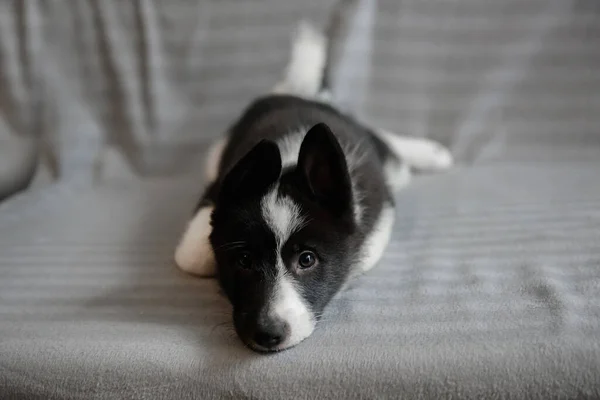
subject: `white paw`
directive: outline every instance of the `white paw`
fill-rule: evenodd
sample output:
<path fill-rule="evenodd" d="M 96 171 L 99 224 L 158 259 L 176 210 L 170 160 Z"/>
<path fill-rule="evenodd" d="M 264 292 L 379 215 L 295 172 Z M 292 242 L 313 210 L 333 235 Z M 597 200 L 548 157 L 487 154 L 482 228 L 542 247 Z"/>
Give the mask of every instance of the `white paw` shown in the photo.
<path fill-rule="evenodd" d="M 383 130 L 378 130 L 376 133 L 382 140 L 388 144 L 393 152 L 397 154 L 411 167 L 419 170 L 436 171 L 444 170 L 450 168 L 453 164 L 453 158 L 450 152 L 446 147 L 439 143 L 430 139 L 402 136 Z"/>
<path fill-rule="evenodd" d="M 407 141 L 406 145 L 407 147 L 404 159 L 413 167 L 420 170 L 437 171 L 444 170 L 450 168 L 453 164 L 453 158 L 449 150 L 441 144 L 433 140 L 421 138 L 417 139 L 406 139 Z"/>
<path fill-rule="evenodd" d="M 322 76 L 326 61 L 327 41 L 323 33 L 306 21 L 302 21 L 299 25 L 293 39 L 291 54 L 290 59 L 287 64 L 284 79 L 273 88 L 272 93 L 279 94 L 290 94 L 310 98 L 312 98 L 317 95 L 321 84 Z"/>
<path fill-rule="evenodd" d="M 210 224 L 210 220 L 213 209 L 213 206 L 200 209 L 190 222 L 177 247 L 175 253 L 175 262 L 180 269 L 188 273 L 204 277 L 213 277 L 216 273 L 216 264 L 212 247 L 210 243 L 209 238 L 212 228 Z"/>

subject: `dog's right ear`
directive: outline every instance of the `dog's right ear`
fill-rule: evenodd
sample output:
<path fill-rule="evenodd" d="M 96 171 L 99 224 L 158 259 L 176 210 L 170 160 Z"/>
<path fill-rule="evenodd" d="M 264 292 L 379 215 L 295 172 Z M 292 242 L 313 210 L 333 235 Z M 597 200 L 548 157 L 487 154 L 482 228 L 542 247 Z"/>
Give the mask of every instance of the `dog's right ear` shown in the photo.
<path fill-rule="evenodd" d="M 319 123 L 308 131 L 300 147 L 297 168 L 308 194 L 322 206 L 335 216 L 349 220 L 352 219 L 353 202 L 351 182 L 345 156 L 339 143 L 332 131 L 325 123 Z"/>
<path fill-rule="evenodd" d="M 274 142 L 267 140 L 262 140 L 257 144 L 243 157 L 234 166 L 225 176 L 222 182 L 219 196 L 220 202 L 233 202 L 237 200 L 260 196 L 279 178 L 282 168 L 282 162 L 280 152 L 278 147 Z"/>

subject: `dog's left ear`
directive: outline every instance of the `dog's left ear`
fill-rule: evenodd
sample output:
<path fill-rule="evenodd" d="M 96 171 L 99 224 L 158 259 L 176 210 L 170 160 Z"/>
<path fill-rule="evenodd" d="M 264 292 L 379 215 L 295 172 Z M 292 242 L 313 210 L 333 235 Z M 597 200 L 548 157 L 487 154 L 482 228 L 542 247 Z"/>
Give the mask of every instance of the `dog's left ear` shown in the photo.
<path fill-rule="evenodd" d="M 267 190 L 269 186 L 276 182 L 281 173 L 282 165 L 280 152 L 278 147 L 274 142 L 267 140 L 262 140 L 251 149 L 246 155 L 242 157 L 224 177 L 219 195 L 219 203 L 229 203 L 256 196 L 260 196 Z"/>
<path fill-rule="evenodd" d="M 300 148 L 297 169 L 310 196 L 319 204 L 334 216 L 341 218 L 351 217 L 353 210 L 353 202 L 351 182 L 345 156 L 337 139 L 329 127 L 325 123 L 320 123 L 311 128 L 305 136 Z"/>

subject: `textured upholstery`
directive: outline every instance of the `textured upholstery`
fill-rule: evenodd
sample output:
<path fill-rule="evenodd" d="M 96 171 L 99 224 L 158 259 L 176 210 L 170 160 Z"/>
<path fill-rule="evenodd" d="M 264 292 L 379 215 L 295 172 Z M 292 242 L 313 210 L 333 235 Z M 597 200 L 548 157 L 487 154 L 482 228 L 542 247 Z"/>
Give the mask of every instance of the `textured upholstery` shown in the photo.
<path fill-rule="evenodd" d="M 313 336 L 294 349 L 270 356 L 260 356 L 244 348 L 231 330 L 229 310 L 214 281 L 187 277 L 172 266 L 172 250 L 202 187 L 200 169 L 208 142 L 219 135 L 250 98 L 269 89 L 279 76 L 288 56 L 290 35 L 297 20 L 306 17 L 320 23 L 333 2 L 320 0 L 168 1 L 73 0 L 57 1 L 0 2 L 0 117 L 9 135 L 30 136 L 38 141 L 44 169 L 60 173 L 57 183 L 41 184 L 0 204 L 0 398 L 54 399 L 185 398 L 600 398 L 600 385 L 600 103 L 600 8 L 596 0 L 429 0 L 365 2 L 356 29 L 363 31 L 350 45 L 337 87 L 349 106 L 376 125 L 408 135 L 432 137 L 450 146 L 459 163 L 450 173 L 420 177 L 398 196 L 398 216 L 392 242 L 379 266 L 357 280 L 333 302 Z M 372 49 L 369 43 L 369 14 L 374 16 Z"/>

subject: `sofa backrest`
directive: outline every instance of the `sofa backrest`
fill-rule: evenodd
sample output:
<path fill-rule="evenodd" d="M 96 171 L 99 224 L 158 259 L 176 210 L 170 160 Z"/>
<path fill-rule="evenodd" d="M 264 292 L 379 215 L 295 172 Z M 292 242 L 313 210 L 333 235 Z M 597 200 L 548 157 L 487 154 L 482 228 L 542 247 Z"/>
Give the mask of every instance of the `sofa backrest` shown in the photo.
<path fill-rule="evenodd" d="M 209 140 L 219 135 L 252 97 L 269 90 L 280 75 L 288 57 L 291 34 L 299 19 L 308 18 L 321 25 L 335 0 L 251 0 L 237 1 L 179 0 L 175 1 L 67 0 L 59 2 L 27 0 L 0 3 L 0 184 L 25 179 L 41 159 L 41 174 L 66 179 L 77 176 L 87 179 L 125 174 L 146 176 L 194 173 Z M 338 93 L 349 106 L 379 126 L 404 134 L 432 137 L 450 146 L 459 160 L 466 163 L 503 159 L 513 160 L 551 157 L 550 147 L 568 144 L 569 134 L 598 145 L 600 138 L 600 8 L 596 0 L 362 0 L 339 71 Z"/>

